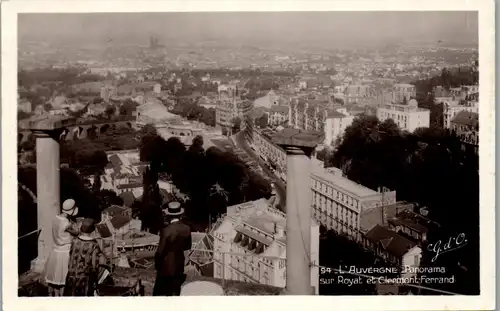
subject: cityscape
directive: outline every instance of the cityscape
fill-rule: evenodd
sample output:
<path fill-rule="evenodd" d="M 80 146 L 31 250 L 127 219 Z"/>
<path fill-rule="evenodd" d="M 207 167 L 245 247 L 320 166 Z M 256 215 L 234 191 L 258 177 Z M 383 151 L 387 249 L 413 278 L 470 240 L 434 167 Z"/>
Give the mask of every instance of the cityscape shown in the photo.
<path fill-rule="evenodd" d="M 56 235 L 71 229 L 57 229 L 55 219 L 63 218 L 94 240 L 104 258 L 92 290 L 95 296 L 155 296 L 159 254 L 164 249 L 166 217 L 182 210 L 181 222 L 190 228 L 189 247 L 183 250 L 183 280 L 180 295 L 479 295 L 479 92 L 478 13 L 465 11 L 427 12 L 248 12 L 19 14 L 18 20 L 17 164 L 18 188 L 18 296 L 52 296 L 47 263 L 59 245 Z M 95 223 L 95 231 L 87 228 L 88 219 Z M 73 242 L 69 255 L 77 252 Z"/>

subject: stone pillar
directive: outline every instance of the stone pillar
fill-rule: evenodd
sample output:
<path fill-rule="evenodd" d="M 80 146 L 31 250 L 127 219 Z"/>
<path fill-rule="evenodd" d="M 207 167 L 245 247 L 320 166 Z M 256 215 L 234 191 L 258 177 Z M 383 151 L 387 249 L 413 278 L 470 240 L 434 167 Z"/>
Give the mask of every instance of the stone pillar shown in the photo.
<path fill-rule="evenodd" d="M 52 223 L 54 216 L 60 212 L 60 154 L 59 139 L 60 131 L 42 131 L 36 130 L 34 132 L 36 139 L 36 155 L 37 161 L 36 165 L 37 171 L 37 218 L 38 228 L 42 230 L 39 235 L 38 244 L 38 255 L 33 264 L 33 268 L 37 271 L 41 271 L 52 247 Z"/>
<path fill-rule="evenodd" d="M 300 295 L 309 294 L 311 286 L 310 260 L 311 248 L 311 214 L 310 210 L 311 202 L 310 175 L 310 158 L 308 154 L 300 148 L 290 146 L 285 148 L 287 155 L 287 182 L 286 195 L 287 199 L 286 212 L 286 219 L 287 263 L 286 267 L 287 271 L 286 286 L 287 292 L 292 295 Z"/>
<path fill-rule="evenodd" d="M 283 147 L 287 154 L 286 220 L 286 288 L 285 293 L 291 295 L 310 295 L 314 294 L 314 288 L 312 287 L 311 266 L 312 262 L 311 249 L 311 226 L 312 222 L 311 205 L 311 189 L 310 180 L 311 154 L 316 146 L 322 139 L 322 134 L 315 132 L 307 132 L 294 129 L 286 129 L 272 136 L 272 141 Z"/>
<path fill-rule="evenodd" d="M 19 127 L 30 129 L 34 134 L 36 138 L 37 172 L 37 222 L 40 230 L 38 242 L 38 256 L 32 263 L 32 269 L 38 272 L 42 272 L 46 260 L 52 248 L 52 222 L 56 214 L 60 213 L 60 152 L 59 139 L 61 134 L 65 127 L 74 122 L 73 119 L 62 117 L 41 116 L 33 119 L 23 120 Z"/>

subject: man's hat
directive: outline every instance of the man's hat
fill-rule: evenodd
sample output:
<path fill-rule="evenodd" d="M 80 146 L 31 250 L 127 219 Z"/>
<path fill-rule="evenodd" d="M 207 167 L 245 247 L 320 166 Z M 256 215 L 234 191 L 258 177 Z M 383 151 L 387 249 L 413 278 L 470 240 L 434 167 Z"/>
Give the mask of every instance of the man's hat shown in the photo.
<path fill-rule="evenodd" d="M 168 206 L 165 211 L 166 216 L 167 215 L 174 216 L 178 216 L 183 214 L 184 213 L 184 209 L 181 206 L 179 202 L 170 202 L 168 205 Z"/>
<path fill-rule="evenodd" d="M 75 206 L 76 204 L 74 200 L 72 199 L 68 199 L 64 201 L 62 207 L 62 213 L 66 214 L 70 216 L 74 216 L 74 215 L 78 214 L 78 207 Z"/>

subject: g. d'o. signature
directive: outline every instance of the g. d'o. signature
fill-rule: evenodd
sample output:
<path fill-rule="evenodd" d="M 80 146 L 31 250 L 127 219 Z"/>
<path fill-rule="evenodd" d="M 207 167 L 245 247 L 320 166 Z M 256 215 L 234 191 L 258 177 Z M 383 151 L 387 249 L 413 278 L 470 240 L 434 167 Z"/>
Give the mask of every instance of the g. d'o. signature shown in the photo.
<path fill-rule="evenodd" d="M 460 233 L 455 237 L 450 237 L 444 244 L 442 240 L 438 240 L 436 243 L 427 245 L 427 250 L 434 253 L 435 255 L 431 260 L 431 262 L 435 262 L 440 254 L 452 251 L 464 247 L 467 243 L 466 237 L 464 233 Z"/>

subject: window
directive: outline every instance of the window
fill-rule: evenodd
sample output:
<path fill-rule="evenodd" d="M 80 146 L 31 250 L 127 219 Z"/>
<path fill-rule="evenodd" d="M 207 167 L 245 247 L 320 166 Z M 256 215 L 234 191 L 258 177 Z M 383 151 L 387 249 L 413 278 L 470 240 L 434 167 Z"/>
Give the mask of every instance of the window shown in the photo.
<path fill-rule="evenodd" d="M 419 256 L 417 255 L 415 255 L 414 258 L 414 266 L 419 266 L 420 260 Z"/>

